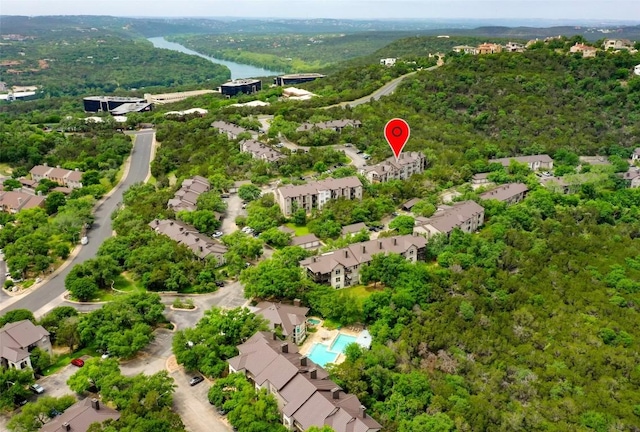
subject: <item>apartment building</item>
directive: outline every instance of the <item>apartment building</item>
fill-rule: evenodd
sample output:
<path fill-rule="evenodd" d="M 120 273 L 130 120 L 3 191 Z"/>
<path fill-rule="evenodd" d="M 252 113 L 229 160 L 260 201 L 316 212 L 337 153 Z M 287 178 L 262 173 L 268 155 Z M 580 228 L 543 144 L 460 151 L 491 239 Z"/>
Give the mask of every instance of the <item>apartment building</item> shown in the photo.
<path fill-rule="evenodd" d="M 315 129 L 320 130 L 330 129 L 341 133 L 343 129 L 347 127 L 351 127 L 356 128 L 361 127 L 362 124 L 359 120 L 343 119 L 340 120 L 333 120 L 324 122 L 314 123 L 304 123 L 295 130 L 298 132 L 307 132 Z"/>
<path fill-rule="evenodd" d="M 302 343 L 306 337 L 306 316 L 310 308 L 300 307 L 300 299 L 295 299 L 293 305 L 269 302 L 262 302 L 257 304 L 254 313 L 263 317 L 269 322 L 270 330 L 274 331 L 279 328 L 282 335 L 288 340 L 298 345 Z"/>
<path fill-rule="evenodd" d="M 538 155 L 524 156 L 491 159 L 487 162 L 491 163 L 500 163 L 503 167 L 508 168 L 512 160 L 517 161 L 515 162 L 526 164 L 532 171 L 543 170 L 549 170 L 553 169 L 553 159 L 549 156 L 545 154 Z"/>
<path fill-rule="evenodd" d="M 514 204 L 523 200 L 529 190 L 525 184 L 521 183 L 508 183 L 500 186 L 492 190 L 480 194 L 480 198 L 483 200 L 489 200 L 493 199 L 510 204 Z"/>
<path fill-rule="evenodd" d="M 406 152 L 401 154 L 397 160 L 393 156 L 380 163 L 370 166 L 365 166 L 360 170 L 360 174 L 367 178 L 371 183 L 386 182 L 392 180 L 407 180 L 414 174 L 422 173 L 427 168 L 427 161 L 425 155 L 421 152 Z"/>
<path fill-rule="evenodd" d="M 289 217 L 297 208 L 302 208 L 309 213 L 313 210 L 322 208 L 329 200 L 342 198 L 352 200 L 358 200 L 362 199 L 363 187 L 358 177 L 353 176 L 337 179 L 331 178 L 296 186 L 292 185 L 283 186 L 278 188 L 275 193 L 276 199 L 284 215 Z"/>
<path fill-rule="evenodd" d="M 428 238 L 437 234 L 444 234 L 449 235 L 456 227 L 467 233 L 475 232 L 484 222 L 484 208 L 473 201 L 465 201 L 449 205 L 440 206 L 433 216 L 426 218 L 417 218 L 413 233 L 423 235 Z"/>
<path fill-rule="evenodd" d="M 207 259 L 211 256 L 215 258 L 218 265 L 223 265 L 225 261 L 224 255 L 227 251 L 227 247 L 221 243 L 214 240 L 200 233 L 193 227 L 180 221 L 155 219 L 148 225 L 157 233 L 162 234 L 177 242 L 186 246 L 200 259 Z"/>
<path fill-rule="evenodd" d="M 197 199 L 201 194 L 210 190 L 210 184 L 208 180 L 201 176 L 194 176 L 183 181 L 180 189 L 175 193 L 173 198 L 168 201 L 167 207 L 177 212 L 185 210 L 188 211 L 195 211 L 197 208 Z"/>
<path fill-rule="evenodd" d="M 258 159 L 263 160 L 269 162 L 276 162 L 286 157 L 277 150 L 270 147 L 261 142 L 251 139 L 242 141 L 240 145 L 240 151 L 250 153 L 254 159 Z"/>
<path fill-rule="evenodd" d="M 383 238 L 352 244 L 344 248 L 300 261 L 300 265 L 306 270 L 308 277 L 318 283 L 328 284 L 337 289 L 360 284 L 360 268 L 370 262 L 376 254 L 396 253 L 402 255 L 409 261 L 413 262 L 424 259 L 425 249 L 427 241 L 424 237 L 415 235 L 398 236 Z"/>
<path fill-rule="evenodd" d="M 73 189 L 83 187 L 81 182 L 84 172 L 77 170 L 71 170 L 60 168 L 60 166 L 54 167 L 50 167 L 46 165 L 35 165 L 30 171 L 32 179 L 39 182 L 44 178 L 59 184 Z"/>
<path fill-rule="evenodd" d="M 301 356 L 296 345 L 290 342 L 283 342 L 277 339 L 274 333 L 258 332 L 238 347 L 239 355 L 228 360 L 230 373 L 242 372 L 257 389 L 264 389 L 275 398 L 282 416 L 282 423 L 288 430 L 300 432 L 308 430 L 312 426 L 321 427 L 328 424 L 335 432 L 377 432 L 382 429 L 381 425 L 366 413 L 366 409 L 355 395 L 347 394 L 334 382 L 329 377 L 326 371 L 305 356 Z"/>
<path fill-rule="evenodd" d="M 231 123 L 223 121 L 216 121 L 210 124 L 212 128 L 218 129 L 219 132 L 226 134 L 229 139 L 232 140 L 237 139 L 240 134 L 250 132 L 246 129 Z"/>

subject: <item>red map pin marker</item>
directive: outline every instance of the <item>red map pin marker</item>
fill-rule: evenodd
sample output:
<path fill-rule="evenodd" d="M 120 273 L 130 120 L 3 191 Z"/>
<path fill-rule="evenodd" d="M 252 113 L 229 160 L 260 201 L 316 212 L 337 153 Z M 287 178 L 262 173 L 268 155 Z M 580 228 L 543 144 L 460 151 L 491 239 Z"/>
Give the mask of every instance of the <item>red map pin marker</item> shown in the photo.
<path fill-rule="evenodd" d="M 398 159 L 402 151 L 410 136 L 410 128 L 408 124 L 404 119 L 394 118 L 387 123 L 384 129 L 385 138 L 393 151 L 396 159 Z"/>

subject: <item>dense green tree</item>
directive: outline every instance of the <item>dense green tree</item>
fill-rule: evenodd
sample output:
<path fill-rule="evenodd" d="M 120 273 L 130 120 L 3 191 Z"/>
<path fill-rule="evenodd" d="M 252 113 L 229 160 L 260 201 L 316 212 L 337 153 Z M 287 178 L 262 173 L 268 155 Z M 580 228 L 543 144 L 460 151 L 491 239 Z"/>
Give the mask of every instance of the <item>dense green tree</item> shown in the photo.
<path fill-rule="evenodd" d="M 64 412 L 68 408 L 76 402 L 75 398 L 70 395 L 67 395 L 57 398 L 49 396 L 40 396 L 36 402 L 30 403 L 24 406 L 19 414 L 13 416 L 7 425 L 8 430 L 12 432 L 35 432 L 39 430 L 47 423 L 51 420 L 50 416 L 52 411 Z"/>
<path fill-rule="evenodd" d="M 410 216 L 400 215 L 393 219 L 389 224 L 389 228 L 396 230 L 399 235 L 404 235 L 413 233 L 415 222 L 414 218 Z"/>
<path fill-rule="evenodd" d="M 238 191 L 238 195 L 242 200 L 246 202 L 253 201 L 259 198 L 261 194 L 261 189 L 256 186 L 252 184 L 246 184 L 239 187 Z"/>
<path fill-rule="evenodd" d="M 26 387 L 34 382 L 33 371 L 28 368 L 24 369 L 6 368 L 2 368 L 0 371 L 0 408 L 5 409 L 13 409 L 19 398 L 27 398 L 30 394 Z"/>
<path fill-rule="evenodd" d="M 61 192 L 51 192 L 47 197 L 45 203 L 45 207 L 47 214 L 52 215 L 57 213 L 58 209 L 66 204 L 66 199 L 65 195 Z"/>
<path fill-rule="evenodd" d="M 0 317 L 0 328 L 6 324 L 24 320 L 29 320 L 36 324 L 35 317 L 31 311 L 27 309 L 15 309 L 5 313 L 5 314 Z"/>

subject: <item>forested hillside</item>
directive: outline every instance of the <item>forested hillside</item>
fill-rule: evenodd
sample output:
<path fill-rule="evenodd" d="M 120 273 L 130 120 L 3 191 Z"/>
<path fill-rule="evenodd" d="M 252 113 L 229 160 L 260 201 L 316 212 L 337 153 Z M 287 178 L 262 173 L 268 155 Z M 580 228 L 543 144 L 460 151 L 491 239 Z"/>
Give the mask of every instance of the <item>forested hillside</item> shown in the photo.
<path fill-rule="evenodd" d="M 61 41 L 57 39 L 41 38 L 7 42 L 3 47 L 0 60 L 9 62 L 9 66 L 4 66 L 3 80 L 9 85 L 40 86 L 46 96 L 85 95 L 89 93 L 121 93 L 136 90 L 141 94 L 152 91 L 153 87 L 190 88 L 215 88 L 231 76 L 227 67 L 212 63 L 204 59 L 172 51 L 156 49 L 147 40 L 133 40 L 96 33 L 95 35 L 76 37 Z"/>

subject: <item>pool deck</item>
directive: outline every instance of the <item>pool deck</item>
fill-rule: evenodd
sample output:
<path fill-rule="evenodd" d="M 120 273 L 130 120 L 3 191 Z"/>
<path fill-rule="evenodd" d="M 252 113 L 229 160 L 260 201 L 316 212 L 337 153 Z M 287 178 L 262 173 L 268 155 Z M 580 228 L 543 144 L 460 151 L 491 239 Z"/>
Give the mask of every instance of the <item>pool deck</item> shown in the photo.
<path fill-rule="evenodd" d="M 321 323 L 320 325 L 313 326 L 318 330 L 313 333 L 307 333 L 307 337 L 303 343 L 299 348 L 299 352 L 301 355 L 308 356 L 314 344 L 319 343 L 329 346 L 340 333 L 351 336 L 357 337 L 363 329 L 358 326 L 345 327 L 340 329 L 330 330 L 325 329 Z M 340 353 L 336 359 L 335 364 L 342 363 L 345 359 L 344 353 Z"/>

